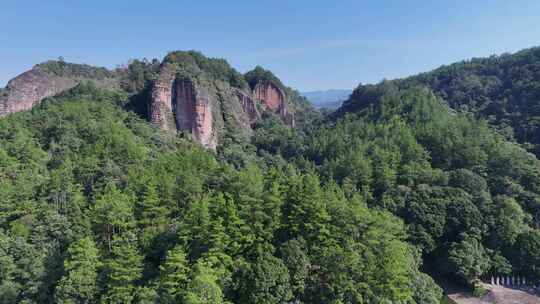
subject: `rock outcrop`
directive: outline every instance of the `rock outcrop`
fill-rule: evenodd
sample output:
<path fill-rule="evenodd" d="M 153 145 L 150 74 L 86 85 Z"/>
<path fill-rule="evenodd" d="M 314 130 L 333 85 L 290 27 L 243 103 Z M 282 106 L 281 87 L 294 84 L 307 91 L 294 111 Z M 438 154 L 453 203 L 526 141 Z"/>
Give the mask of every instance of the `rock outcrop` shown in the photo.
<path fill-rule="evenodd" d="M 244 92 L 238 89 L 234 88 L 233 90 L 240 103 L 245 114 L 246 114 L 249 121 L 249 126 L 252 126 L 255 122 L 261 118 L 261 116 L 254 101 L 252 97 Z"/>
<path fill-rule="evenodd" d="M 0 117 L 13 113 L 28 110 L 40 103 L 46 98 L 54 96 L 73 88 L 82 82 L 88 81 L 92 81 L 99 87 L 105 87 L 109 88 L 118 86 L 115 72 L 110 71 L 104 68 L 99 68 L 86 65 L 68 63 L 61 61 L 48 61 L 41 64 L 35 65 L 32 69 L 21 74 L 9 81 L 0 99 Z"/>
<path fill-rule="evenodd" d="M 211 149 L 215 149 L 217 144 L 216 138 L 214 134 L 212 114 L 212 103 L 209 97 L 202 89 L 198 88 L 193 80 L 186 78 L 182 79 L 171 75 L 170 71 L 164 71 L 158 80 L 154 83 L 149 104 L 150 121 L 157 125 L 162 129 L 168 131 L 186 131 L 192 135 L 196 140 L 204 146 Z"/>
<path fill-rule="evenodd" d="M 8 82 L 6 89 L 7 95 L 0 103 L 0 117 L 11 113 L 29 110 L 44 99 L 58 94 L 72 88 L 78 84 L 75 80 L 63 77 L 52 75 L 37 66 L 32 69 L 23 73 Z"/>
<path fill-rule="evenodd" d="M 254 93 L 255 97 L 259 100 L 265 105 L 272 111 L 280 115 L 280 116 L 285 123 L 290 126 L 294 126 L 294 118 L 293 114 L 288 111 L 286 100 L 286 95 L 277 85 L 270 81 L 265 81 L 257 84 L 254 89 Z"/>
<path fill-rule="evenodd" d="M 82 82 L 92 82 L 99 88 L 120 90 L 137 97 L 138 107 L 143 109 L 140 113 L 146 115 L 151 122 L 167 132 L 188 134 L 205 147 L 213 150 L 217 148 L 218 142 L 241 145 L 249 140 L 256 122 L 261 121 L 263 111 L 275 112 L 288 126 L 294 126 L 294 113 L 299 103 L 295 92 L 285 87 L 271 72 L 258 67 L 253 71 L 242 75 L 232 68 L 224 60 L 208 58 L 198 52 L 190 51 L 176 51 L 168 54 L 161 63 L 143 66 L 145 70 L 144 83 L 137 86 L 138 90 L 128 90 L 124 84 L 141 75 L 131 75 L 129 69 L 118 69 L 113 71 L 86 65 L 67 63 L 63 61 L 50 61 L 40 64 L 11 80 L 5 89 L 0 89 L 0 116 L 30 109 L 46 98 L 56 95 L 73 88 Z M 147 81 L 150 85 L 150 91 L 143 91 Z"/>
<path fill-rule="evenodd" d="M 159 79 L 155 81 L 152 88 L 151 99 L 149 103 L 149 116 L 151 122 L 157 125 L 162 129 L 168 131 L 177 129 L 174 125 L 174 118 L 172 104 L 173 103 L 172 96 L 173 92 L 172 90 L 174 78 L 166 77 L 163 79 Z"/>

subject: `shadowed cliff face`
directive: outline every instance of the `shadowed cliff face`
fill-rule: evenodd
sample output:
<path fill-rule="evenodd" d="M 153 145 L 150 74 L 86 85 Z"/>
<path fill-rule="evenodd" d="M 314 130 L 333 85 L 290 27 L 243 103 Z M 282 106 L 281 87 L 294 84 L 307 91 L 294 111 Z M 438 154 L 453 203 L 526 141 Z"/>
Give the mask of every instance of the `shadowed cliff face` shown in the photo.
<path fill-rule="evenodd" d="M 34 105 L 39 104 L 42 100 L 72 88 L 77 85 L 76 81 L 68 78 L 55 76 L 50 74 L 38 67 L 34 67 L 33 69 L 24 73 L 9 81 L 6 89 L 9 95 L 1 102 L 0 111 L 0 117 L 12 113 L 31 109 Z"/>
<path fill-rule="evenodd" d="M 178 130 L 189 130 L 196 140 L 206 147 L 212 149 L 216 149 L 216 141 L 213 135 L 212 104 L 208 96 L 197 89 L 192 81 L 188 80 L 175 80 L 173 87 L 174 92 L 173 107 L 173 112 L 176 118 L 176 125 Z"/>
<path fill-rule="evenodd" d="M 242 106 L 242 108 L 244 112 L 247 116 L 249 120 L 249 124 L 250 126 L 258 120 L 261 116 L 252 97 L 242 91 L 238 89 L 234 89 L 235 94 Z"/>

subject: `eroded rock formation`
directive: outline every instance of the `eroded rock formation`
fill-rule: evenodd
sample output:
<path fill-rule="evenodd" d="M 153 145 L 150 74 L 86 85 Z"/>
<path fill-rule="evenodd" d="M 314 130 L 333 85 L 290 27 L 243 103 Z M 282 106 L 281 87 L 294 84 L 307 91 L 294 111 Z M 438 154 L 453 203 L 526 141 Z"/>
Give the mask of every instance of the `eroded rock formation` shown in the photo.
<path fill-rule="evenodd" d="M 208 67 L 214 64 L 222 70 L 222 61 L 209 59 L 203 64 L 198 63 L 202 59 L 189 52 L 176 52 L 167 56 L 156 70 L 148 69 L 153 80 L 150 98 L 143 100 L 148 108 L 149 120 L 164 130 L 175 133 L 179 131 L 188 133 L 206 148 L 215 149 L 219 139 L 227 139 L 237 143 L 248 140 L 252 133 L 254 124 L 261 119 L 261 111 L 270 111 L 279 115 L 287 125 L 294 126 L 294 108 L 278 80 L 270 80 L 266 78 L 241 79 L 242 75 L 231 69 L 229 73 L 216 74 L 214 69 Z M 110 71 L 106 69 L 60 61 L 49 61 L 39 65 L 11 80 L 6 88 L 0 90 L 0 117 L 10 113 L 28 110 L 45 99 L 68 90 L 83 82 L 91 82 L 101 88 L 114 90 L 123 89 L 122 82 L 130 77 L 122 70 Z M 236 75 L 236 82 L 229 79 L 230 75 Z"/>
<path fill-rule="evenodd" d="M 175 130 L 174 125 L 172 125 L 173 120 L 172 103 L 172 90 L 173 80 L 167 78 L 165 79 L 161 79 L 155 82 L 153 86 L 151 96 L 151 100 L 149 106 L 150 119 L 152 123 L 159 125 L 161 129 L 168 130 Z"/>
<path fill-rule="evenodd" d="M 8 82 L 6 89 L 7 95 L 4 99 L 0 101 L 0 117 L 11 113 L 28 110 L 46 98 L 53 96 L 72 88 L 77 85 L 76 81 L 72 79 L 56 76 L 48 73 L 37 66 L 32 69 L 23 73 Z"/>
<path fill-rule="evenodd" d="M 277 112 L 284 106 L 285 102 L 285 96 L 281 89 L 278 86 L 271 82 L 261 82 L 255 86 L 254 93 L 256 98 L 262 102 L 270 109 L 275 112 Z"/>
<path fill-rule="evenodd" d="M 288 111 L 287 106 L 285 99 L 286 97 L 283 91 L 274 83 L 269 81 L 265 81 L 257 84 L 254 89 L 254 93 L 255 97 L 259 100 L 265 105 L 272 111 L 280 115 L 282 119 L 287 125 L 294 126 L 294 118 L 293 114 Z"/>
<path fill-rule="evenodd" d="M 244 112 L 247 116 L 249 121 L 250 126 L 257 121 L 261 117 L 254 100 L 253 99 L 253 98 L 244 92 L 238 89 L 234 88 L 233 91 L 242 106 L 242 108 Z"/>
<path fill-rule="evenodd" d="M 175 77 L 163 77 L 155 83 L 152 92 L 152 98 L 149 109 L 151 121 L 165 130 L 172 131 L 188 131 L 199 142 L 204 146 L 211 149 L 215 149 L 217 144 L 213 129 L 212 110 L 212 103 L 209 97 L 190 79 L 178 79 Z"/>

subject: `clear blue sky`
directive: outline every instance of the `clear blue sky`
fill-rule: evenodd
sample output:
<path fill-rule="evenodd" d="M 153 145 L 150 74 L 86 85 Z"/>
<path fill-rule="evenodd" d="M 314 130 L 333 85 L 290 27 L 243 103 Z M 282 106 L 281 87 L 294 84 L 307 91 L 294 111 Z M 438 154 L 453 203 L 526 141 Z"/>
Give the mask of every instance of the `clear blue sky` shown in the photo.
<path fill-rule="evenodd" d="M 168 51 L 193 49 L 201 51 L 209 56 L 226 58 L 235 68 L 244 72 L 259 64 L 274 71 L 287 85 L 303 90 L 355 87 L 359 82 L 370 83 L 426 71 L 443 64 L 470 58 L 515 51 L 540 44 L 540 0 L 432 1 L 412 1 L 404 0 L 384 1 L 336 0 L 332 1 L 302 0 L 248 0 L 183 1 L 163 0 L 92 0 L 88 1 L 66 0 L 2 0 L 0 8 L 0 87 L 9 79 L 39 62 L 63 56 L 66 61 L 104 66 L 112 68 L 133 58 L 162 58 Z"/>

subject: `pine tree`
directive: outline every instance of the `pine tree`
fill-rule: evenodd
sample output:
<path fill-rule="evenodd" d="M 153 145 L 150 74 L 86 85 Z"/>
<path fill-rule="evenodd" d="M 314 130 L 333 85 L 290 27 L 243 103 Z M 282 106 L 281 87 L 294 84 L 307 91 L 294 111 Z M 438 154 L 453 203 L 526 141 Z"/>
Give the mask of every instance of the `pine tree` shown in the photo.
<path fill-rule="evenodd" d="M 195 265 L 192 277 L 187 287 L 187 290 L 183 300 L 185 304 L 223 304 L 223 294 L 217 282 L 218 278 L 214 273 L 212 269 L 207 267 L 204 263 L 199 263 Z"/>
<path fill-rule="evenodd" d="M 55 299 L 56 303 L 60 303 L 71 304 L 80 303 L 84 304 L 93 302 L 95 296 L 97 291 L 97 271 L 100 265 L 99 256 L 99 252 L 95 245 L 94 241 L 89 237 L 85 237 L 71 244 L 67 252 L 67 257 L 64 263 L 64 274 L 55 290 Z"/>
<path fill-rule="evenodd" d="M 159 196 L 155 186 L 151 184 L 146 186 L 146 188 L 141 204 L 140 208 L 141 208 L 139 224 L 144 228 L 150 227 L 153 228 L 157 228 L 161 227 L 166 223 L 167 219 L 168 211 L 166 207 L 161 204 Z"/>
<path fill-rule="evenodd" d="M 167 252 L 166 261 L 159 267 L 160 271 L 159 292 L 160 299 L 165 303 L 177 303 L 177 302 L 183 294 L 189 280 L 189 272 L 190 270 L 185 252 L 182 246 L 178 245 Z"/>
<path fill-rule="evenodd" d="M 285 207 L 285 213 L 287 228 L 292 238 L 301 236 L 311 245 L 321 246 L 329 239 L 329 232 L 328 225 L 330 217 L 327 211 L 322 191 L 319 180 L 315 174 L 308 174 L 298 180 L 292 181 L 294 183 L 289 191 L 287 201 Z"/>
<path fill-rule="evenodd" d="M 112 248 L 112 239 L 120 236 L 122 232 L 134 226 L 132 202 L 129 196 L 116 188 L 117 187 L 113 185 L 108 187 L 104 195 L 101 196 L 96 202 L 93 208 L 94 214 L 94 222 L 98 229 L 102 231 L 102 237 L 107 244 L 110 251 Z"/>
<path fill-rule="evenodd" d="M 133 300 L 135 295 L 136 289 L 135 283 L 142 277 L 142 263 L 143 259 L 135 246 L 131 242 L 126 239 L 115 240 L 115 244 L 112 248 L 112 255 L 108 260 L 106 264 L 107 284 L 107 291 L 105 295 L 102 299 L 102 303 L 131 303 Z"/>

